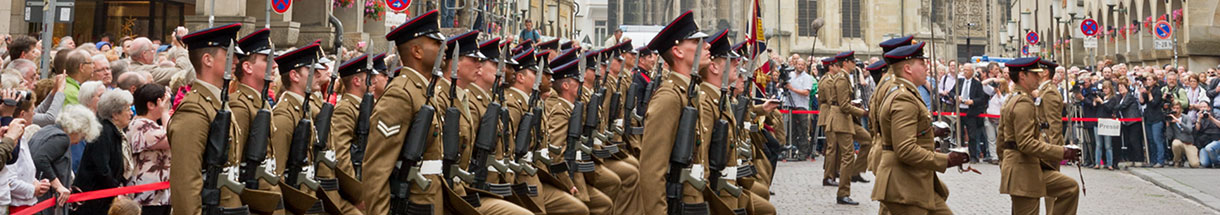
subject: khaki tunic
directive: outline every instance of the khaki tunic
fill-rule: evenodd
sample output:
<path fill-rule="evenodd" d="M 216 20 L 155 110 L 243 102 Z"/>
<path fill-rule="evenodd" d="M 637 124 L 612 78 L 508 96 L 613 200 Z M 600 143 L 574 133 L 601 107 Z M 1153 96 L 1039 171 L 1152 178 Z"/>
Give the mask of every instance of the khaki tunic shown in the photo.
<path fill-rule="evenodd" d="M 233 138 L 230 146 L 230 165 L 236 165 L 242 162 L 245 147 L 248 140 L 252 121 L 263 107 L 270 108 L 270 104 L 266 104 L 262 100 L 262 95 L 258 90 L 239 82 L 235 84 L 236 91 L 230 94 L 230 107 L 232 114 L 235 133 L 232 133 Z M 269 213 L 273 213 L 275 208 L 279 206 L 280 198 L 280 189 L 277 182 L 275 185 L 264 180 L 259 180 L 259 189 L 272 196 L 261 195 L 261 196 L 250 195 L 256 193 L 247 189 L 242 194 L 242 202 L 250 206 L 251 212 L 264 214 Z M 266 159 L 274 159 L 275 149 L 268 141 Z M 246 164 L 249 165 L 262 165 L 260 164 Z M 275 133 L 273 129 L 271 133 Z"/>
<path fill-rule="evenodd" d="M 1043 181 L 1043 175 L 1049 172 L 1044 172 L 1040 164 L 1044 160 L 1055 160 L 1062 159 L 1064 147 L 1059 146 L 1044 142 L 1039 138 L 1038 121 L 1027 120 L 1038 116 L 1035 103 L 1029 94 L 1019 92 L 1014 94 L 1005 102 L 1002 112 L 997 134 L 997 151 L 1001 152 L 1001 176 L 1000 193 L 1015 196 L 1040 198 L 1047 195 L 1046 185 Z"/>
<path fill-rule="evenodd" d="M 363 169 L 363 178 L 366 205 L 365 214 L 389 214 L 390 188 L 390 178 L 403 146 L 403 142 L 417 111 L 423 106 L 430 105 L 425 93 L 429 84 L 428 80 L 419 72 L 413 68 L 405 67 L 401 73 L 391 81 L 384 94 L 377 103 L 371 118 L 375 130 L 370 133 Z M 442 214 L 443 200 L 441 193 L 441 178 L 439 174 L 425 175 L 433 184 L 424 190 L 414 185 L 410 186 L 410 201 L 417 204 L 432 204 L 434 209 L 434 214 Z M 442 155 L 442 146 L 438 144 L 430 144 L 423 155 L 422 160 L 440 160 Z M 430 130 L 438 131 L 437 127 L 439 120 L 435 120 Z M 444 113 L 442 109 L 437 109 L 436 117 Z M 427 141 L 432 141 L 438 137 L 432 134 Z"/>
<path fill-rule="evenodd" d="M 270 142 L 273 148 L 284 149 L 290 149 L 295 129 L 302 118 L 315 115 L 317 114 L 318 108 L 310 107 L 310 113 L 305 113 L 302 104 L 304 101 L 304 96 L 288 91 L 286 91 L 280 94 L 280 99 L 273 111 L 272 123 L 274 132 L 272 133 Z M 290 211 L 294 210 L 293 205 L 303 206 L 308 205 L 312 206 L 316 203 L 317 199 L 315 191 L 305 186 L 298 186 L 283 180 L 287 178 L 286 165 L 291 152 L 288 150 L 282 150 L 276 153 L 276 173 L 282 178 L 280 182 L 281 189 L 285 187 L 296 191 L 291 191 L 285 190 L 284 193 L 293 192 L 299 192 L 309 197 L 302 199 L 295 199 L 291 196 L 285 196 L 284 205 Z M 314 165 L 312 142 L 316 141 L 317 135 L 313 133 L 314 125 L 309 125 L 311 135 L 306 148 L 307 162 L 304 167 L 308 167 L 319 168 Z M 300 207 L 295 210 L 302 210 Z"/>
<path fill-rule="evenodd" d="M 887 94 L 883 104 L 877 108 L 880 124 L 881 138 L 880 145 L 883 149 L 880 155 L 880 162 L 876 171 L 875 185 L 872 194 L 872 199 L 888 203 L 912 205 L 927 209 L 935 208 L 946 200 L 950 192 L 935 172 L 944 172 L 948 165 L 948 155 L 934 152 L 935 145 L 931 128 L 931 115 L 917 92 L 915 84 L 900 78 L 895 80 L 892 86 L 899 88 Z"/>
<path fill-rule="evenodd" d="M 875 108 L 880 107 L 884 102 L 887 95 L 897 90 L 892 84 L 894 81 L 895 76 L 891 73 L 886 72 L 878 83 L 873 96 L 872 96 L 868 102 L 868 107 Z M 884 137 L 880 137 L 880 126 L 881 122 L 879 116 L 879 112 L 868 112 L 869 126 L 868 130 L 873 140 L 883 140 Z M 881 147 L 871 147 L 868 152 L 867 169 L 869 171 L 875 171 L 880 160 L 879 155 L 882 151 Z"/>
<path fill-rule="evenodd" d="M 1039 122 L 1041 136 L 1041 140 L 1053 145 L 1057 145 L 1061 146 L 1065 144 L 1063 133 L 1062 112 L 1064 108 L 1063 98 L 1059 91 L 1059 87 L 1049 81 L 1045 81 L 1039 87 L 1037 91 L 1038 95 L 1035 101 L 1038 111 L 1037 118 Z M 1042 161 L 1042 166 L 1056 171 L 1060 168 L 1059 164 L 1062 159 L 1047 159 Z M 1041 127 L 1043 125 L 1047 126 L 1044 128 Z"/>
<path fill-rule="evenodd" d="M 218 109 L 222 108 L 219 97 L 220 89 L 213 85 L 200 81 L 195 81 L 191 86 L 191 90 L 180 104 L 171 119 L 167 131 L 167 136 L 172 144 L 171 155 L 177 158 L 171 160 L 171 174 L 170 178 L 171 188 L 171 203 L 175 214 L 183 215 L 200 214 L 202 209 L 202 201 L 200 194 L 203 184 L 202 170 L 204 166 L 203 155 L 209 129 L 201 129 L 201 125 L 209 125 L 217 113 Z M 241 206 L 239 197 L 221 187 L 221 207 L 234 207 Z"/>
<path fill-rule="evenodd" d="M 835 98 L 830 92 L 834 86 L 838 73 L 833 74 L 828 74 L 823 76 L 817 87 L 816 99 L 818 100 L 820 115 L 819 113 L 817 117 L 817 126 L 827 126 L 830 121 L 828 118 L 832 114 L 829 114 L 833 101 Z M 831 130 L 826 130 L 824 131 L 828 132 Z M 823 129 L 829 129 L 828 127 Z"/>
<path fill-rule="evenodd" d="M 830 101 L 830 115 L 826 117 L 831 121 L 827 124 L 829 128 L 828 131 L 833 132 L 852 133 L 858 131 L 854 128 L 861 127 L 857 122 L 858 118 L 863 116 L 867 113 L 862 109 L 851 104 L 854 89 L 851 82 L 847 81 L 845 75 L 841 72 L 836 75 L 836 80 L 832 82 L 834 86 L 828 94 L 833 97 Z"/>
<path fill-rule="evenodd" d="M 318 135 L 329 139 L 327 143 L 329 148 L 335 155 L 335 168 L 327 165 L 318 165 L 319 178 L 342 180 L 338 177 L 354 179 L 355 175 L 353 165 L 351 161 L 351 146 L 354 142 L 356 121 L 359 113 L 359 107 L 362 97 L 345 93 L 338 102 L 331 117 L 331 129 L 329 135 Z M 339 190 L 325 192 L 327 197 L 323 199 L 328 212 L 334 214 L 363 214 L 354 206 L 358 203 L 339 195 L 340 192 L 358 194 L 361 187 L 341 187 L 345 183 L 340 183 Z"/>
<path fill-rule="evenodd" d="M 661 84 L 649 102 L 648 110 L 645 117 L 644 124 L 646 128 L 641 147 L 650 150 L 642 150 L 640 158 L 640 175 L 639 184 L 641 205 L 646 213 L 660 214 L 665 212 L 667 207 L 665 196 L 666 176 L 669 170 L 669 161 L 675 137 L 676 130 L 679 126 L 680 111 L 689 104 L 688 90 L 690 81 L 690 76 L 673 72 L 666 72 L 667 76 L 663 79 Z M 705 201 L 699 190 L 688 184 L 683 184 L 683 203 L 701 203 Z M 692 160 L 692 164 L 702 165 L 706 171 L 705 160 L 697 157 Z"/>

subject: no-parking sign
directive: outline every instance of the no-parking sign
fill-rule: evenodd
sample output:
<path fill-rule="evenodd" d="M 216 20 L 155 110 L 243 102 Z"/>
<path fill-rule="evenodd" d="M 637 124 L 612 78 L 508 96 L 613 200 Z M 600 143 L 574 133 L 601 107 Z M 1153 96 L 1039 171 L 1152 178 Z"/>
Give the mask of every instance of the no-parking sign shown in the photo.
<path fill-rule="evenodd" d="M 278 14 L 282 14 L 286 12 L 290 9 L 292 4 L 292 0 L 272 0 L 272 5 L 273 11 L 274 11 Z"/>
<path fill-rule="evenodd" d="M 1099 27 L 1098 23 L 1093 19 L 1085 19 L 1085 20 L 1081 22 L 1081 26 L 1080 26 L 1082 33 L 1086 36 L 1093 36 L 1097 34 Z"/>
<path fill-rule="evenodd" d="M 1031 31 L 1029 32 L 1028 32 L 1026 36 L 1026 40 L 1029 44 L 1034 45 L 1032 44 L 1037 44 L 1039 40 L 1039 34 L 1038 36 L 1037 32 Z"/>

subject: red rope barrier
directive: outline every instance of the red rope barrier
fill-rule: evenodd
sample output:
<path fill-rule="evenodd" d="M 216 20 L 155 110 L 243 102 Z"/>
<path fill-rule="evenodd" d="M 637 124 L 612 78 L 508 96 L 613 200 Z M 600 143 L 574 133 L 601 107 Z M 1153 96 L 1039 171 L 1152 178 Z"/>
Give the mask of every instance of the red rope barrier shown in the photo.
<path fill-rule="evenodd" d="M 814 110 L 790 110 L 780 109 L 779 112 L 785 114 L 814 114 L 812 115 L 820 114 L 820 111 Z M 1080 118 L 1076 117 L 1072 118 L 1064 117 L 1061 119 L 1064 121 L 1089 122 L 1096 122 L 1103 118 Z M 933 115 L 950 116 L 964 116 L 967 114 L 959 112 L 956 113 L 952 112 L 932 112 Z M 1105 119 L 1114 119 L 1121 122 L 1137 122 L 1142 121 L 1142 118 L 1104 118 Z M 979 117 L 988 118 L 1000 118 L 1000 115 L 988 114 L 980 114 Z"/>
<path fill-rule="evenodd" d="M 156 183 L 152 183 L 132 186 L 112 188 L 72 194 L 69 196 L 67 202 L 69 203 L 85 201 L 110 197 L 121 195 L 166 189 L 169 189 L 169 182 L 158 182 Z M 31 215 L 42 211 L 55 205 L 57 198 L 54 197 L 38 203 L 33 206 L 21 209 L 17 209 L 13 211 L 12 215 Z"/>

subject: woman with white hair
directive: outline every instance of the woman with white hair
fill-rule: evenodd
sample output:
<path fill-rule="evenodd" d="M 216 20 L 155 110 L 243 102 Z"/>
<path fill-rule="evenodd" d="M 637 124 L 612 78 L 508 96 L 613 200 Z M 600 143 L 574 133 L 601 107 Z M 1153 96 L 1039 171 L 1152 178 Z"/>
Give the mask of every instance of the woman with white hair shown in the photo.
<path fill-rule="evenodd" d="M 99 135 L 101 128 L 94 115 L 88 108 L 80 105 L 68 105 L 62 109 L 55 124 L 41 129 L 31 138 L 30 147 L 36 169 L 36 177 L 50 181 L 54 190 L 38 198 L 43 201 L 58 195 L 58 205 L 64 205 L 70 191 L 69 187 L 74 179 L 71 164 L 69 146 L 75 144 L 94 139 Z"/>
<path fill-rule="evenodd" d="M 95 140 L 89 141 L 81 157 L 82 161 L 76 176 L 81 180 L 76 180 L 74 185 L 78 187 L 83 191 L 89 191 L 113 188 L 125 185 L 134 167 L 130 154 L 130 148 L 126 143 L 124 131 L 133 117 L 130 109 L 133 99 L 131 94 L 124 90 L 107 90 L 97 102 L 96 117 L 100 120 L 102 127 L 100 134 Z M 113 197 L 86 201 L 76 209 L 79 214 L 105 214 L 113 201 Z"/>
<path fill-rule="evenodd" d="M 80 89 L 78 94 L 78 98 L 79 104 L 83 105 L 87 107 L 91 110 L 97 111 L 97 102 L 106 88 L 102 82 L 98 81 L 88 81 L 80 84 Z"/>

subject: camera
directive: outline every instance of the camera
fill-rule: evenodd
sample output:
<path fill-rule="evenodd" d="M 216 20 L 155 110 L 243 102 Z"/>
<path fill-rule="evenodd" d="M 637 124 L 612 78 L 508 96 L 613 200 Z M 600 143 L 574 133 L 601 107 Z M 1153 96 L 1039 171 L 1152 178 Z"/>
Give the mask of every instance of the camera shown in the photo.
<path fill-rule="evenodd" d="M 15 99 L 8 99 L 10 98 L 3 99 L 3 104 L 7 106 L 12 106 L 17 107 L 24 106 L 25 104 L 30 102 L 32 93 L 28 91 L 17 91 L 17 98 Z"/>

